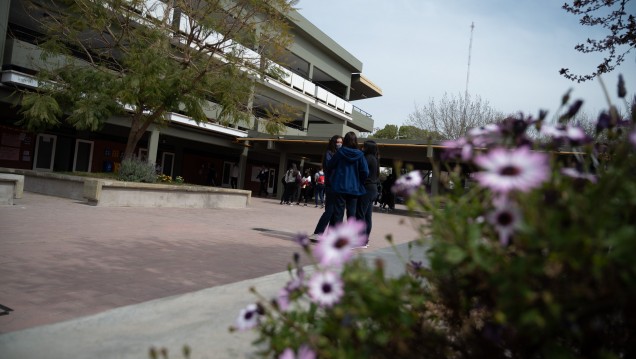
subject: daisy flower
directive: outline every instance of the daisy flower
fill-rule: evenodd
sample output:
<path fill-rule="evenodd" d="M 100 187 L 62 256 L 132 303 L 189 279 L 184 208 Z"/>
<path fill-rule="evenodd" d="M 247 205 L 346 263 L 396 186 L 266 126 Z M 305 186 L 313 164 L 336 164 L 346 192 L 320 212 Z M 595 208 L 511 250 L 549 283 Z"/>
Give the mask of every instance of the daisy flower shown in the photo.
<path fill-rule="evenodd" d="M 343 283 L 339 276 L 335 273 L 330 271 L 326 271 L 322 272 L 318 272 L 314 273 L 308 283 L 308 290 L 311 300 L 323 307 L 330 307 L 339 301 L 344 293 Z"/>
<path fill-rule="evenodd" d="M 475 178 L 482 186 L 487 187 L 496 192 L 505 193 L 515 190 L 526 192 L 533 188 L 537 187 L 547 180 L 549 175 L 549 168 L 548 157 L 546 154 L 533 152 L 527 147 L 523 147 L 512 150 L 507 150 L 503 148 L 492 149 L 489 153 L 482 155 L 476 157 L 474 162 L 486 171 L 475 173 Z"/>
<path fill-rule="evenodd" d="M 416 192 L 421 185 L 423 179 L 420 170 L 414 170 L 402 176 L 396 180 L 391 190 L 394 194 L 400 195 L 409 196 Z"/>
<path fill-rule="evenodd" d="M 521 214 L 517 206 L 511 202 L 507 201 L 501 203 L 491 212 L 487 216 L 488 222 L 492 224 L 499 235 L 499 240 L 501 245 L 504 246 L 508 245 L 511 236 L 519 227 L 521 220 Z"/>
<path fill-rule="evenodd" d="M 473 145 L 466 140 L 467 139 L 462 137 L 456 140 L 449 140 L 442 142 L 442 146 L 444 146 L 444 158 L 449 159 L 460 158 L 466 161 L 472 158 L 473 152 Z"/>
<path fill-rule="evenodd" d="M 320 239 L 314 251 L 314 255 L 321 265 L 329 266 L 330 265 L 339 265 L 347 261 L 353 255 L 351 249 L 362 246 L 367 243 L 367 238 L 365 230 L 366 223 L 352 218 L 345 222 L 339 223 L 332 228 L 331 225 L 320 237 Z"/>
<path fill-rule="evenodd" d="M 238 317 L 236 322 L 236 326 L 238 330 L 243 331 L 248 330 L 254 328 L 258 324 L 262 310 L 257 304 L 250 304 L 245 308 L 241 310 Z"/>

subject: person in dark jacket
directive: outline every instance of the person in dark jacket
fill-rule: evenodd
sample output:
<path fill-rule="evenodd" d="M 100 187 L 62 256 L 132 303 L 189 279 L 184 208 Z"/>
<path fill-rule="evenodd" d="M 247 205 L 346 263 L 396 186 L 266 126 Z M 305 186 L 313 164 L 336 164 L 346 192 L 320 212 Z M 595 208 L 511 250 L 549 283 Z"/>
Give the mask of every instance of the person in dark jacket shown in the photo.
<path fill-rule="evenodd" d="M 335 207 L 335 197 L 331 189 L 331 186 L 329 172 L 327 165 L 331 160 L 338 150 L 342 147 L 343 139 L 340 135 L 333 135 L 327 145 L 327 149 L 323 157 L 322 165 L 324 170 L 325 180 L 325 194 L 324 211 L 320 218 L 312 235 L 309 236 L 310 240 L 315 242 L 317 240 L 317 236 L 322 234 L 326 229 L 328 225 L 335 225 L 334 211 Z"/>
<path fill-rule="evenodd" d="M 367 245 L 368 247 L 368 240 L 372 225 L 373 201 L 377 199 L 378 191 L 378 185 L 380 184 L 379 175 L 379 154 L 378 147 L 375 141 L 371 140 L 366 140 L 363 145 L 363 150 L 369 171 L 369 175 L 364 182 L 366 193 L 358 198 L 356 218 L 365 221 L 366 225 Z"/>
<path fill-rule="evenodd" d="M 333 193 L 335 193 L 336 200 L 334 214 L 336 223 L 343 222 L 345 209 L 347 213 L 347 218 L 354 218 L 356 215 L 358 197 L 366 193 L 364 182 L 369 174 L 368 166 L 363 152 L 358 148 L 357 137 L 354 132 L 349 132 L 344 136 L 342 148 L 332 157 L 327 166 L 329 169 L 329 177 Z"/>

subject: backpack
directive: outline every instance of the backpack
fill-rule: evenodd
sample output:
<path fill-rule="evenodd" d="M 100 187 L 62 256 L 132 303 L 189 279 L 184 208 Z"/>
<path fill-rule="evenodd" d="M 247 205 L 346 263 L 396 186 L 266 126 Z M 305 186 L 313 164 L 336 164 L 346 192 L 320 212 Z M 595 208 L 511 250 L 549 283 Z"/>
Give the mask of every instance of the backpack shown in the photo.
<path fill-rule="evenodd" d="M 317 184 L 324 184 L 325 182 L 325 177 L 324 173 L 319 172 L 319 175 L 317 180 Z"/>

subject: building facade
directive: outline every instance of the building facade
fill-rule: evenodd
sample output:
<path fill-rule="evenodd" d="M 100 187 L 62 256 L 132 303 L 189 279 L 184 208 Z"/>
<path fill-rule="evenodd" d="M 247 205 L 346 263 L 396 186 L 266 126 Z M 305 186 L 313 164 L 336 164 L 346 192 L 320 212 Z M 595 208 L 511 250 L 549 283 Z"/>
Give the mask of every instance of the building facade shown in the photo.
<path fill-rule="evenodd" d="M 362 62 L 298 13 L 294 12 L 288 16 L 293 40 L 280 64 L 275 64 L 283 74 L 280 78 L 266 77 L 255 80 L 254 93 L 250 100 L 251 118 L 230 127 L 219 124 L 213 112 L 208 114 L 208 122 L 198 124 L 189 117 L 176 113 L 168 113 L 168 126 L 149 129 L 139 143 L 135 151 L 136 155 L 156 164 L 159 171 L 171 177 L 181 176 L 190 184 L 211 185 L 211 176 L 217 186 L 230 186 L 232 168 L 237 164 L 239 169 L 239 188 L 257 191 L 259 184 L 255 176 L 262 165 L 270 169 L 269 192 L 276 193 L 278 178 L 290 162 L 295 162 L 301 167 L 318 166 L 328 138 L 334 135 L 354 131 L 360 133 L 373 131 L 373 119 L 359 107 L 359 101 L 382 95 L 381 90 L 362 74 Z M 109 172 L 116 171 L 124 153 L 130 122 L 125 116 L 109 118 L 99 131 L 79 131 L 65 125 L 35 133 L 24 130 L 18 123 L 21 118 L 16 90 L 38 87 L 35 76 L 41 50 L 34 41 L 38 36 L 37 27 L 19 0 L 11 0 L 0 3 L 0 63 L 1 67 L 0 108 L 0 167 L 66 172 Z M 284 105 L 299 109 L 298 113 L 275 138 L 267 133 L 263 116 L 267 109 Z M 158 0 L 147 0 L 145 9 L 149 9 L 162 3 Z"/>

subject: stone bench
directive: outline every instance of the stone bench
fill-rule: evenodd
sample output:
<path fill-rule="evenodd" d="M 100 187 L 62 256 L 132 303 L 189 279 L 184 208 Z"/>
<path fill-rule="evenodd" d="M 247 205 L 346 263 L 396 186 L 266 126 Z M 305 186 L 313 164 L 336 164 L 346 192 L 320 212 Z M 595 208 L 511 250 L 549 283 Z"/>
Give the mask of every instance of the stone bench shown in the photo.
<path fill-rule="evenodd" d="M 0 173 L 0 205 L 9 205 L 9 206 L 14 204 L 14 199 L 22 198 L 24 189 L 24 176 L 20 175 L 4 173 Z"/>

